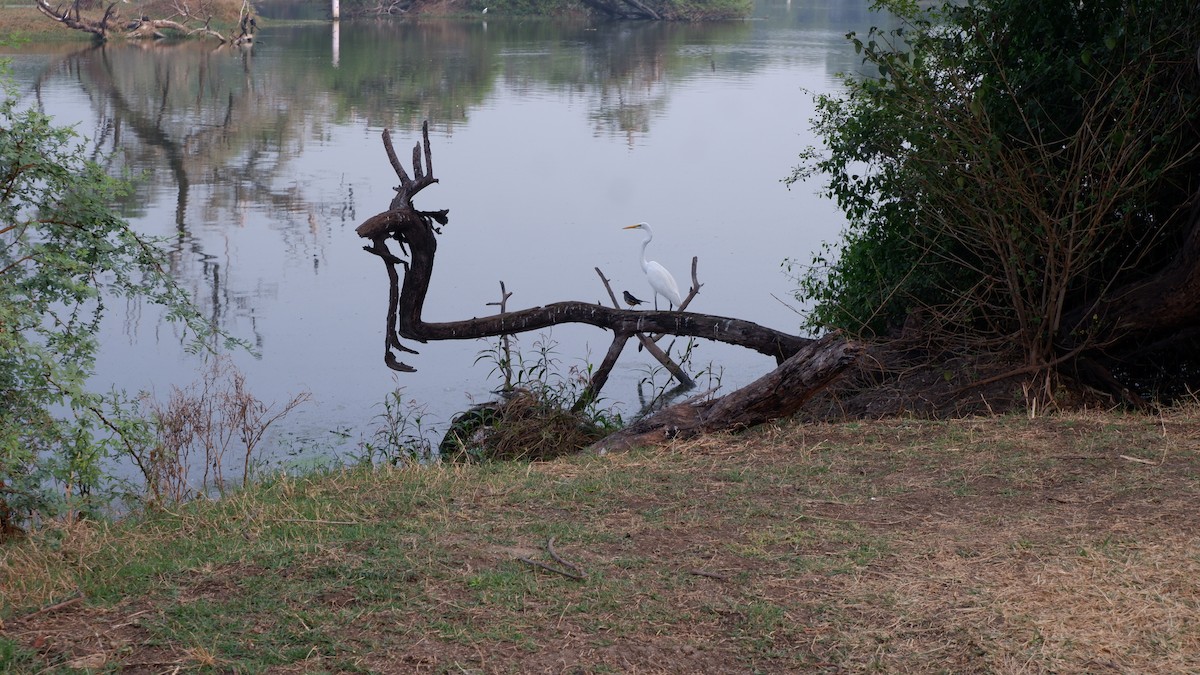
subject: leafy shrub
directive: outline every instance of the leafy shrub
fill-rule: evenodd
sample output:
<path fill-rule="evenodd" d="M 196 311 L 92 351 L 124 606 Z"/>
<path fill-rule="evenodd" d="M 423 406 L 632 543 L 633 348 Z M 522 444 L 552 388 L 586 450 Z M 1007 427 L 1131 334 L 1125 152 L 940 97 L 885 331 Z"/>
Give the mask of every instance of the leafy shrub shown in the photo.
<path fill-rule="evenodd" d="M 15 531 L 23 522 L 93 509 L 107 480 L 101 470 L 101 460 L 150 441 L 150 424 L 136 413 L 136 405 L 118 393 L 103 395 L 88 391 L 87 380 L 94 369 L 98 329 L 108 297 L 140 297 L 166 307 L 168 319 L 184 324 L 195 337 L 198 350 L 213 332 L 166 270 L 164 254 L 155 242 L 134 232 L 109 206 L 128 193 L 129 183 L 109 177 L 98 163 L 88 159 L 72 130 L 55 126 L 50 118 L 34 109 L 18 110 L 16 94 L 6 87 L 0 106 L 0 533 Z"/>
<path fill-rule="evenodd" d="M 1200 8 L 1173 0 L 1075 2 L 1030 0 L 971 0 L 923 10 L 908 0 L 887 0 L 878 4 L 901 18 L 901 28 L 847 35 L 870 72 L 847 79 L 845 95 L 819 97 L 814 129 L 826 140 L 826 151 L 810 151 L 792 181 L 820 175 L 849 219 L 841 246 L 818 255 L 800 274 L 798 298 L 815 303 L 811 327 L 845 329 L 857 334 L 878 335 L 895 330 L 910 315 L 921 314 L 932 338 L 982 351 L 1014 354 L 1034 367 L 1055 363 L 1061 343 L 1083 344 L 1088 339 L 1063 322 L 1068 311 L 1097 300 L 1118 284 L 1151 275 L 1171 258 L 1189 223 L 1184 208 L 1196 190 L 1200 164 L 1200 90 L 1194 39 L 1200 32 Z"/>

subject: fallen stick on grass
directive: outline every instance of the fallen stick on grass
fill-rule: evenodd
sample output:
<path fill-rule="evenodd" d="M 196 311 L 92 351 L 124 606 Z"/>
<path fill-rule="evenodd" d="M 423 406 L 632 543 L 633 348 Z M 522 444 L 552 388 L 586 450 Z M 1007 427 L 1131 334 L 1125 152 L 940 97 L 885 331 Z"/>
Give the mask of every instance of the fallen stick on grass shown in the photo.
<path fill-rule="evenodd" d="M 554 537 L 550 537 L 547 543 L 547 549 L 551 557 L 559 564 L 570 569 L 563 569 L 541 562 L 518 556 L 517 560 L 532 566 L 540 568 L 563 576 L 578 581 L 582 581 L 586 579 L 586 574 L 583 569 L 579 566 L 562 558 L 557 552 L 554 547 Z"/>
<path fill-rule="evenodd" d="M 84 597 L 82 593 L 77 591 L 74 595 L 62 601 L 45 607 L 20 617 L 19 620 L 25 620 L 30 618 L 62 609 L 82 601 Z"/>
<path fill-rule="evenodd" d="M 704 577 L 726 582 L 729 578 L 725 575 L 700 569 L 692 569 L 687 572 L 692 575 Z"/>
<path fill-rule="evenodd" d="M 1155 466 L 1160 464 L 1150 460 L 1122 454 L 1118 457 L 1126 461 L 1140 463 Z"/>
<path fill-rule="evenodd" d="M 553 559 L 560 564 L 571 569 L 575 574 L 582 578 L 586 576 L 586 574 L 580 566 L 566 560 L 559 556 L 554 547 L 554 541 L 555 537 L 551 536 L 547 542 L 547 549 Z"/>

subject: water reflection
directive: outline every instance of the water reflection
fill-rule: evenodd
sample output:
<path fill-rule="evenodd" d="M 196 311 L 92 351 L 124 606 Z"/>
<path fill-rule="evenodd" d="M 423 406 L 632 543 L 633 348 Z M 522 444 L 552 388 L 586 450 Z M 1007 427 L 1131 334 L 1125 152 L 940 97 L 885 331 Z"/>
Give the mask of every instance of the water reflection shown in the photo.
<path fill-rule="evenodd" d="M 398 22 L 369 21 L 266 27 L 252 49 L 217 48 L 201 43 L 31 49 L 15 56 L 19 81 L 34 103 L 68 121 L 77 120 L 96 157 L 110 157 L 112 169 L 144 175 L 122 209 L 139 229 L 171 239 L 171 266 L 219 325 L 259 345 L 261 360 L 240 364 L 262 399 L 280 399 L 307 386 L 322 404 L 307 413 L 310 428 L 363 427 L 393 382 L 380 357 L 385 287 L 382 270 L 360 250 L 352 227 L 386 206 L 395 182 L 377 139 L 380 128 L 390 127 L 402 148 L 415 140 L 421 120 L 430 119 L 440 185 L 430 191 L 428 207 L 452 209 L 428 301 L 430 321 L 484 314 L 501 278 L 517 291 L 515 306 L 600 297 L 592 267 L 599 266 L 636 295 L 643 290 L 633 244 L 617 228 L 643 219 L 656 224 L 665 248 L 658 258 L 681 275 L 696 254 L 705 286 L 696 311 L 740 316 L 791 331 L 800 321 L 775 298 L 787 298 L 791 283 L 777 271 L 784 256 L 802 257 L 841 227 L 834 208 L 805 189 L 789 192 L 780 184 L 805 145 L 811 94 L 838 86 L 834 74 L 858 66 L 841 35 L 871 25 L 865 1 L 760 3 L 756 20 L 719 24 L 599 24 L 519 20 Z M 133 389 L 192 381 L 194 370 L 157 316 L 138 307 L 128 310 L 107 337 L 100 378 Z M 441 420 L 464 405 L 464 393 L 484 394 L 486 373 L 470 368 L 479 344 L 423 346 L 419 373 L 402 381 L 412 396 L 430 402 Z M 714 348 L 704 355 L 727 365 L 726 387 L 748 380 L 770 365 Z M 594 335 L 567 328 L 555 334 L 565 359 L 583 358 Z M 633 362 L 608 385 L 610 394 L 632 398 L 643 366 Z"/>
<path fill-rule="evenodd" d="M 264 342 L 252 320 L 241 326 L 232 325 L 232 314 L 252 316 L 255 303 L 270 303 L 276 297 L 272 283 L 239 289 L 227 283 L 236 271 L 227 267 L 238 264 L 253 265 L 254 251 L 229 256 L 227 230 L 245 228 L 248 211 L 264 209 L 276 215 L 269 223 L 287 256 L 312 255 L 314 273 L 319 271 L 323 242 L 314 236 L 324 218 L 318 218 L 318 205 L 289 177 L 294 163 L 301 162 L 305 143 L 312 140 L 332 106 L 315 92 L 301 99 L 271 78 L 255 77 L 254 57 L 250 48 L 220 47 L 190 42 L 181 44 L 120 44 L 83 48 L 64 55 L 32 83 L 33 96 L 46 109 L 45 89 L 52 87 L 60 98 L 72 90 L 89 101 L 92 155 L 107 162 L 113 172 L 128 172 L 136 177 L 135 190 L 122 204 L 123 214 L 134 221 L 151 221 L 151 232 L 171 239 L 170 266 L 176 277 L 185 280 L 215 322 L 227 329 L 250 328 L 255 344 Z M 345 216 L 354 217 L 351 194 L 342 206 Z M 169 222 L 161 212 L 170 209 Z"/>

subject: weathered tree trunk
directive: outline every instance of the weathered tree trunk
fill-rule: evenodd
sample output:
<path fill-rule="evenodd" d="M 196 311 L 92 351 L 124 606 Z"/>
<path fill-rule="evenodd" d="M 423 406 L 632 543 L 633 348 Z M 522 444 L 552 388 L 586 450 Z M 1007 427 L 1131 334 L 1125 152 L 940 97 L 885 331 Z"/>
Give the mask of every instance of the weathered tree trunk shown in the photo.
<path fill-rule="evenodd" d="M 753 384 L 707 405 L 694 423 L 676 426 L 695 431 L 744 427 L 791 414 L 856 357 L 860 348 L 833 336 L 817 341 L 783 333 L 745 320 L 677 311 L 646 311 L 624 310 L 590 303 L 566 301 L 534 308 L 459 321 L 428 323 L 422 319 L 423 306 L 432 273 L 439 229 L 448 223 L 448 210 L 422 211 L 413 207 L 412 199 L 424 188 L 438 181 L 433 174 L 427 122 L 422 128 L 423 143 L 417 143 L 412 152 L 413 177 L 409 176 L 397 157 L 388 130 L 383 131 L 383 145 L 400 183 L 388 210 L 371 217 L 356 228 L 356 234 L 373 242 L 363 249 L 383 259 L 389 282 L 384 361 L 392 370 L 411 371 L 415 368 L 398 360 L 394 351 L 417 353 L 401 343 L 400 338 L 420 341 L 486 338 L 536 330 L 563 323 L 584 323 L 613 331 L 613 345 L 587 391 L 587 396 L 595 396 L 627 340 L 634 335 L 656 333 L 698 337 L 746 347 L 776 358 L 781 367 Z M 389 239 L 398 243 L 402 257 L 395 255 L 388 245 Z M 397 267 L 404 269 L 402 282 Z"/>
<path fill-rule="evenodd" d="M 845 370 L 863 352 L 863 346 L 846 340 L 838 334 L 830 334 L 807 345 L 774 370 L 748 385 L 725 396 L 710 401 L 678 403 L 638 421 L 595 444 L 590 450 L 598 452 L 608 452 L 643 446 L 656 445 L 675 438 L 687 438 L 708 432 L 744 429 L 795 414 L 813 397 Z"/>

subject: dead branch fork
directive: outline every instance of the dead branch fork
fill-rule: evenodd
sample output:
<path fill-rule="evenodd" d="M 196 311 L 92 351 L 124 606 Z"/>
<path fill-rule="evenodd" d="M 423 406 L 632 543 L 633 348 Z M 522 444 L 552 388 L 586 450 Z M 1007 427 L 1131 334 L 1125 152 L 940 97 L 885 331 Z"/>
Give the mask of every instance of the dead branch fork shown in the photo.
<path fill-rule="evenodd" d="M 372 240 L 372 245 L 362 247 L 367 251 L 380 257 L 385 262 L 389 281 L 389 301 L 386 326 L 384 360 L 387 367 L 400 372 L 415 372 L 415 368 L 398 360 L 393 353 L 392 348 L 414 354 L 418 352 L 402 344 L 399 338 L 399 318 L 400 282 L 395 266 L 402 265 L 407 273 L 411 271 L 407 262 L 393 254 L 386 243 L 389 238 L 396 240 L 402 252 L 408 254 L 408 232 L 413 228 L 429 232 L 428 242 L 435 248 L 437 244 L 431 233 L 441 233 L 433 224 L 446 225 L 448 221 L 448 209 L 426 212 L 415 209 L 411 201 L 420 191 L 438 181 L 433 172 L 427 120 L 422 126 L 423 152 L 421 142 L 415 145 L 412 153 L 413 175 L 411 179 L 395 152 L 389 129 L 382 132 L 383 144 L 392 167 L 400 181 L 388 210 L 369 219 L 356 229 L 357 235 Z M 421 169 L 423 156 L 425 170 Z"/>

